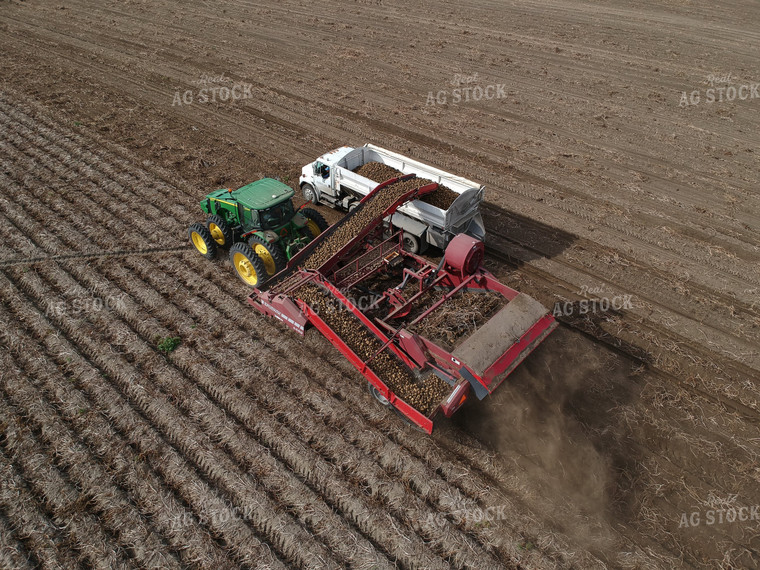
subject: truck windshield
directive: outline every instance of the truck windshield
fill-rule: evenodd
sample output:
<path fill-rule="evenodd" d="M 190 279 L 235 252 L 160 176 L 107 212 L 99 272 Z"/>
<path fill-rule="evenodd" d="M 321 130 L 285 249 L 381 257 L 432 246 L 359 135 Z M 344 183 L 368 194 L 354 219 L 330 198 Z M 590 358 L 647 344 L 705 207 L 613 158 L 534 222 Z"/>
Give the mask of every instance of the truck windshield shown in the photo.
<path fill-rule="evenodd" d="M 291 201 L 287 201 L 264 210 L 259 211 L 259 217 L 263 229 L 276 229 L 289 221 L 293 216 L 293 206 Z"/>

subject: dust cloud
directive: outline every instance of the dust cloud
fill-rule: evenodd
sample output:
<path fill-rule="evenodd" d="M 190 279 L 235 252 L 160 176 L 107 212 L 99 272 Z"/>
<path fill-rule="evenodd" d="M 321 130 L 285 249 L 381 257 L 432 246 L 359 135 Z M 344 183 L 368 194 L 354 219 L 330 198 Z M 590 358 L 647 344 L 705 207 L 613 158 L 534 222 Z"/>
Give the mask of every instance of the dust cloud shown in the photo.
<path fill-rule="evenodd" d="M 616 454 L 620 452 L 623 428 L 616 425 L 614 410 L 629 403 L 635 395 L 630 379 L 632 364 L 575 332 L 560 327 L 489 397 L 482 401 L 471 401 L 454 418 L 458 425 L 495 454 L 494 460 L 504 469 L 505 476 L 519 488 L 527 506 L 549 526 L 557 529 L 585 548 L 607 559 L 614 557 L 616 539 L 613 527 L 615 515 L 614 499 L 618 477 Z M 612 453 L 606 449 L 605 442 L 612 442 Z"/>

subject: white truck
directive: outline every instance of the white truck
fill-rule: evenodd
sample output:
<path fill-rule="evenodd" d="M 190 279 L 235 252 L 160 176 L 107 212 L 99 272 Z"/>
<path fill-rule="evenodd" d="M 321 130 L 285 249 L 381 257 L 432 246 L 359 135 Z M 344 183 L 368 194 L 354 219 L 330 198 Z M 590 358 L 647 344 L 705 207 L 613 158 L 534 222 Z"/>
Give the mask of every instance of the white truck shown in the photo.
<path fill-rule="evenodd" d="M 407 174 L 413 173 L 419 177 L 431 180 L 447 187 L 459 195 L 446 210 L 419 200 L 404 204 L 391 218 L 391 223 L 396 227 L 404 230 L 404 247 L 414 253 L 423 253 L 429 244 L 444 249 L 450 240 L 458 233 L 466 233 L 480 240 L 485 239 L 485 230 L 479 208 L 484 196 L 484 186 L 371 144 L 367 144 L 359 148 L 341 147 L 329 152 L 303 167 L 299 182 L 304 198 L 316 204 L 323 203 L 349 211 L 365 196 L 384 180 L 373 181 L 352 171 L 369 162 L 379 162 Z"/>

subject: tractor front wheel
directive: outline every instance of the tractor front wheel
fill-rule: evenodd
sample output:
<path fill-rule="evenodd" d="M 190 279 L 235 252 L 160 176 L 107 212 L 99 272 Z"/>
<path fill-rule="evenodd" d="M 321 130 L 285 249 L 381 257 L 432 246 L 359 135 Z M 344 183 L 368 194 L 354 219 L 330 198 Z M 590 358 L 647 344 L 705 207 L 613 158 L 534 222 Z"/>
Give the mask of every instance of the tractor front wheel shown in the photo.
<path fill-rule="evenodd" d="M 329 226 L 323 216 L 316 210 L 309 208 L 303 208 L 300 213 L 308 220 L 306 226 L 313 239 L 315 238 L 321 233 L 326 230 Z"/>
<path fill-rule="evenodd" d="M 286 267 L 287 261 L 285 255 L 282 250 L 277 244 L 267 242 L 261 238 L 254 235 L 249 239 L 248 243 L 253 251 L 263 262 L 268 276 L 272 276 Z"/>
<path fill-rule="evenodd" d="M 233 241 L 233 232 L 224 220 L 219 215 L 210 215 L 207 219 L 206 226 L 211 236 L 219 247 L 230 247 Z"/>
<path fill-rule="evenodd" d="M 193 223 L 188 230 L 188 235 L 191 242 L 199 253 L 208 259 L 215 259 L 217 248 L 215 241 L 206 227 L 200 223 Z"/>
<path fill-rule="evenodd" d="M 240 242 L 233 245 L 230 249 L 229 258 L 237 274 L 244 283 L 253 287 L 259 286 L 265 282 L 268 277 L 264 263 L 260 257 L 245 243 Z"/>

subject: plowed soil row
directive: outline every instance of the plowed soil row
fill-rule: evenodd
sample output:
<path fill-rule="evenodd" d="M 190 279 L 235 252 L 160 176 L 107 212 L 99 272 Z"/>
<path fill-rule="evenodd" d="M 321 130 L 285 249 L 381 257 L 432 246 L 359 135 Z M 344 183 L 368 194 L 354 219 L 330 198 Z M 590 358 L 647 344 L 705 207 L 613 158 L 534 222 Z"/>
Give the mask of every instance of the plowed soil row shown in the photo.
<path fill-rule="evenodd" d="M 64 232 L 64 236 L 66 233 L 67 232 Z"/>
<path fill-rule="evenodd" d="M 145 228 L 150 227 L 151 224 L 158 223 L 160 218 L 160 213 L 157 213 L 157 220 L 151 220 L 149 219 L 144 222 L 141 221 L 138 225 L 144 225 Z M 72 229 L 68 230 L 64 228 L 61 231 L 61 239 L 65 239 L 65 237 L 70 235 L 76 232 Z M 217 274 L 217 272 L 213 267 L 209 267 L 206 272 L 211 279 Z M 194 265 L 200 268 L 203 268 L 205 262 L 199 259 L 190 258 L 194 260 Z M 89 235 L 93 236 L 100 235 L 100 240 L 108 239 L 106 234 L 102 233 L 94 234 L 90 233 L 94 230 L 88 229 Z M 151 303 L 152 310 L 156 310 L 156 307 L 160 305 L 161 301 L 156 298 L 156 302 Z M 137 237 L 145 231 L 141 230 L 138 230 L 134 232 L 129 232 L 136 237 L 133 239 L 140 239 Z M 62 242 L 56 242 L 56 240 L 50 240 L 52 247 L 56 247 Z M 104 211 L 98 214 L 98 217 L 107 217 L 108 213 Z M 233 311 L 228 311 L 230 318 L 233 318 L 237 311 L 231 310 Z M 76 248 L 76 242 L 69 239 L 69 245 Z M 121 233 L 125 233 L 126 228 L 120 228 L 112 228 L 117 230 Z M 234 286 L 230 286 L 225 284 L 226 288 L 230 289 L 234 294 L 235 288 Z M 139 271 L 138 266 L 143 264 L 135 264 L 134 271 Z M 86 228 L 86 225 L 78 223 L 78 227 L 82 228 Z M 110 202 L 106 199 L 101 201 L 103 204 L 107 204 Z M 104 183 L 98 180 L 96 186 L 100 186 Z M 189 271 L 185 269 L 187 273 L 192 274 L 194 270 Z M 40 215 L 40 220 L 42 220 L 41 216 L 43 215 L 40 209 L 39 217 Z M 66 210 L 61 210 L 61 214 L 66 214 Z M 201 290 L 208 285 L 201 285 L 200 288 Z M 25 203 L 29 203 L 31 201 L 26 199 Z M 223 303 L 220 305 L 229 305 L 229 303 Z M 297 340 L 293 347 L 298 345 Z M 136 203 L 134 208 L 139 208 Z M 457 517 L 453 517 L 455 521 Z M 92 206 L 97 207 L 97 204 Z M 92 211 L 97 212 L 97 209 Z M 240 320 L 239 315 L 237 320 Z M 20 221 L 24 219 L 21 217 Z M 135 201 L 137 204 L 138 200 Z M 170 329 L 166 329 L 167 331 Z"/>
<path fill-rule="evenodd" d="M 65 225 L 60 229 L 62 229 L 62 233 L 64 236 L 68 234 L 67 227 L 66 229 Z M 92 210 L 95 211 L 97 210 Z"/>

